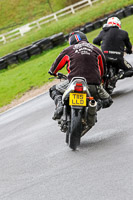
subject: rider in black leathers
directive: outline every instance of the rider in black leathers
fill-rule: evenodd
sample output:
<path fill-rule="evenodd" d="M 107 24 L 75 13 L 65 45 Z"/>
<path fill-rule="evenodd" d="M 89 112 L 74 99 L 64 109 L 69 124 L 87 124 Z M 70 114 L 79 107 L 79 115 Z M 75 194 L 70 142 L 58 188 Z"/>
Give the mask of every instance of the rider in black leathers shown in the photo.
<path fill-rule="evenodd" d="M 116 17 L 112 17 L 108 19 L 107 24 L 106 23 L 103 27 L 103 29 L 100 33 L 93 41 L 93 43 L 100 46 L 101 44 L 101 48 L 106 58 L 107 63 L 107 67 L 110 62 L 111 62 L 109 58 L 115 58 L 115 63 L 113 60 L 113 66 L 114 64 L 117 69 L 121 69 L 125 71 L 124 72 L 123 78 L 127 77 L 131 77 L 133 74 L 133 68 L 131 64 L 127 62 L 124 58 L 124 51 L 126 46 L 126 53 L 131 54 L 132 52 L 132 45 L 131 43 L 127 32 L 121 29 L 121 24 L 120 20 Z"/>

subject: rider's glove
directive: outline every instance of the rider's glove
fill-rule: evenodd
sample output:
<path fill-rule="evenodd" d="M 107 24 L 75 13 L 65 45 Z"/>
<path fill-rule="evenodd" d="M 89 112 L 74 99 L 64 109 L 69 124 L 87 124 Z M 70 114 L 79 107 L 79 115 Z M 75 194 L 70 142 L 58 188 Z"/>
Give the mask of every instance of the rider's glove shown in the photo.
<path fill-rule="evenodd" d="M 55 76 L 57 75 L 55 74 L 50 71 L 48 71 L 49 74 Z"/>
<path fill-rule="evenodd" d="M 132 54 L 132 50 L 130 50 L 126 49 L 126 53 L 128 54 Z"/>

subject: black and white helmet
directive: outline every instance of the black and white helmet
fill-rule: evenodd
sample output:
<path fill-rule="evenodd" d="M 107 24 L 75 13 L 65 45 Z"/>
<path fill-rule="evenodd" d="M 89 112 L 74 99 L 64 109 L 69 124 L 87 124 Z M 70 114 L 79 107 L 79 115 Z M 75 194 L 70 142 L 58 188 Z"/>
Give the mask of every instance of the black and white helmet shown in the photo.
<path fill-rule="evenodd" d="M 75 31 L 75 32 L 70 33 L 69 38 L 69 44 L 71 45 L 76 44 L 81 41 L 87 41 L 88 42 L 87 38 L 85 34 L 79 31 Z"/>

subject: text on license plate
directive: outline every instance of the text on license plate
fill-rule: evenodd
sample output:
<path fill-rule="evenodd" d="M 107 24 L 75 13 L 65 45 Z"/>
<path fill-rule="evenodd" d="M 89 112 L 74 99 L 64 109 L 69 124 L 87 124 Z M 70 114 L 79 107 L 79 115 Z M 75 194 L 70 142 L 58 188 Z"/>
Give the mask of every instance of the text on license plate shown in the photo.
<path fill-rule="evenodd" d="M 86 94 L 76 93 L 70 93 L 69 100 L 69 105 L 76 106 L 86 106 Z"/>

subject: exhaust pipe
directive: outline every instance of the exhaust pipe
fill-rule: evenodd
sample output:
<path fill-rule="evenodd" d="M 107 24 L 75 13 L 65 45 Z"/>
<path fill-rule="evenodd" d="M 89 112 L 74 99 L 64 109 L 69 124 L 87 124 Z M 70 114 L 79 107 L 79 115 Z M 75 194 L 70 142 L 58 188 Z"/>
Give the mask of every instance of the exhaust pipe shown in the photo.
<path fill-rule="evenodd" d="M 93 99 L 89 101 L 89 104 L 88 109 L 89 107 L 88 111 L 90 115 L 95 115 L 96 113 L 97 102 Z"/>
<path fill-rule="evenodd" d="M 96 113 L 97 107 L 97 102 L 93 99 L 89 101 L 88 110 L 88 125 L 92 127 L 93 126 L 94 126 L 97 121 L 97 111 Z"/>

